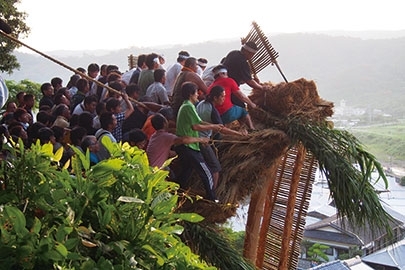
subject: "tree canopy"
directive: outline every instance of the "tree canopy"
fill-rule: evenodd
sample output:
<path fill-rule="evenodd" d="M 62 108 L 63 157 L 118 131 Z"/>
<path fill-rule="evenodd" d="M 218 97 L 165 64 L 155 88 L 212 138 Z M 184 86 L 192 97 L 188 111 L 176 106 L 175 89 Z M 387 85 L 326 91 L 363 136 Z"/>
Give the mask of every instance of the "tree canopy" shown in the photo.
<path fill-rule="evenodd" d="M 18 39 L 22 37 L 26 37 L 30 33 L 30 28 L 26 24 L 24 20 L 26 19 L 27 13 L 18 11 L 16 6 L 21 0 L 5 0 L 0 2 L 0 10 L 2 11 L 0 14 L 0 19 L 9 25 L 12 31 L 11 35 Z M 2 35 L 0 35 L 0 53 L 2 57 L 0 59 L 0 71 L 10 74 L 12 73 L 14 69 L 19 69 L 20 65 L 17 60 L 16 56 L 12 54 L 15 49 L 20 47 L 21 45 L 14 42 Z"/>

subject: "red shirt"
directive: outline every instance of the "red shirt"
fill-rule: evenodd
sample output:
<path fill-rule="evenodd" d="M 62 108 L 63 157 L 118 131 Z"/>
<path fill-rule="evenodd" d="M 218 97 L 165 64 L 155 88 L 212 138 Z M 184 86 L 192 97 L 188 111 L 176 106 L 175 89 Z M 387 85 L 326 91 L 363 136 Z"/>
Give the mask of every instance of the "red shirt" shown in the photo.
<path fill-rule="evenodd" d="M 233 106 L 233 104 L 231 100 L 231 94 L 236 92 L 240 90 L 239 87 L 235 81 L 231 78 L 227 77 L 228 78 L 218 77 L 209 87 L 207 90 L 207 94 L 209 94 L 211 90 L 214 86 L 219 85 L 223 87 L 225 91 L 225 100 L 223 104 L 221 105 L 215 106 L 221 116 L 223 114 L 227 111 Z"/>

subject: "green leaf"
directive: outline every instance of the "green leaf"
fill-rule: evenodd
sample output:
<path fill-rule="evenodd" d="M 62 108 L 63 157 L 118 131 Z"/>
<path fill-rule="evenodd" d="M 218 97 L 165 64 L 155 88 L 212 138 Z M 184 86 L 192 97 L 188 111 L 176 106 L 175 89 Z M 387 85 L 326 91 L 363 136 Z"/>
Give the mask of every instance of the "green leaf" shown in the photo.
<path fill-rule="evenodd" d="M 79 238 L 70 238 L 65 241 L 65 246 L 67 250 L 73 250 L 80 242 Z"/>
<path fill-rule="evenodd" d="M 173 160 L 177 158 L 179 156 L 175 155 L 177 156 L 167 159 L 159 169 L 162 170 L 163 170 L 169 166 Z"/>
<path fill-rule="evenodd" d="M 104 209 L 104 213 L 100 221 L 100 225 L 104 227 L 105 226 L 106 226 L 111 222 L 112 218 L 112 212 L 116 209 L 112 206 L 110 207 L 105 207 Z"/>
<path fill-rule="evenodd" d="M 4 208 L 5 213 L 8 218 L 8 220 L 16 233 L 22 235 L 26 233 L 27 232 L 26 225 L 26 220 L 24 215 L 18 208 L 11 206 L 7 206 L 7 204 Z"/>
<path fill-rule="evenodd" d="M 55 248 L 63 257 L 67 257 L 68 251 L 64 245 L 62 243 L 58 242 L 57 242 L 55 246 Z"/>
<path fill-rule="evenodd" d="M 53 157 L 53 144 L 51 143 L 45 143 L 47 144 L 43 144 L 41 148 L 41 152 L 47 156 L 49 157 Z"/>
<path fill-rule="evenodd" d="M 42 224 L 40 220 L 36 217 L 34 219 L 34 223 L 31 229 L 31 232 L 36 234 L 39 235 L 41 228 Z"/>
<path fill-rule="evenodd" d="M 61 189 L 57 189 L 52 191 L 52 195 L 55 201 L 59 201 L 66 198 L 66 194 L 67 195 L 65 190 Z"/>
<path fill-rule="evenodd" d="M 81 266 L 81 270 L 92 270 L 99 269 L 96 267 L 96 263 L 92 260 L 91 259 L 84 261 L 82 265 Z"/>
<path fill-rule="evenodd" d="M 116 147 L 116 143 L 113 143 L 111 139 L 107 136 L 102 136 L 101 141 L 101 142 L 106 149 L 107 149 L 112 156 L 114 152 L 115 152 L 117 148 Z"/>
<path fill-rule="evenodd" d="M 75 156 L 78 157 L 82 165 L 85 170 L 89 170 L 90 166 L 90 159 L 88 154 L 88 157 L 86 152 L 86 156 L 83 152 L 83 151 L 72 145 L 70 145 L 71 149 L 75 152 Z"/>
<path fill-rule="evenodd" d="M 61 159 L 65 150 L 64 151 L 64 147 L 60 147 L 53 155 L 52 159 L 55 161 L 59 162 Z"/>
<path fill-rule="evenodd" d="M 123 202 L 134 203 L 144 203 L 144 201 L 138 198 L 133 197 L 121 196 L 116 200 Z"/>
<path fill-rule="evenodd" d="M 107 177 L 103 177 L 96 183 L 99 188 L 105 187 L 109 187 L 113 185 L 117 182 L 118 179 L 114 177 L 112 177 L 114 176 L 110 174 Z"/>
<path fill-rule="evenodd" d="M 205 218 L 200 215 L 195 213 L 175 213 L 174 216 L 182 220 L 196 223 L 201 221 Z"/>
<path fill-rule="evenodd" d="M 165 214 L 166 215 L 173 211 L 173 210 L 177 203 L 178 199 L 178 197 L 176 196 L 170 196 L 171 195 L 166 193 L 165 192 L 165 196 L 156 197 L 152 204 L 152 209 L 154 214 L 157 215 Z M 166 195 L 170 195 L 169 196 L 166 196 Z"/>
<path fill-rule="evenodd" d="M 60 261 L 64 260 L 66 256 L 63 256 L 58 250 L 54 249 L 55 250 L 49 250 L 45 255 L 44 253 L 44 257 L 48 260 L 53 261 Z"/>
<path fill-rule="evenodd" d="M 101 257 L 99 261 L 97 263 L 97 269 L 101 269 L 106 270 L 111 269 L 115 269 L 111 262 L 109 261 L 111 260 L 107 260 L 103 257 Z"/>
<path fill-rule="evenodd" d="M 184 227 L 180 225 L 176 225 L 170 226 L 163 225 L 160 229 L 166 233 L 168 234 L 172 234 L 181 235 L 184 231 Z"/>
<path fill-rule="evenodd" d="M 107 159 L 109 160 L 104 160 L 100 162 L 93 166 L 91 171 L 90 172 L 89 177 L 93 177 L 96 181 L 100 181 L 104 178 L 111 177 L 112 172 L 116 172 L 120 171 L 125 163 L 125 161 L 118 159 Z"/>
<path fill-rule="evenodd" d="M 162 266 L 164 264 L 164 260 L 162 256 L 161 257 L 152 246 L 148 245 L 143 245 L 142 248 L 147 251 L 148 251 L 153 254 L 153 257 L 157 260 L 157 264 L 160 266 Z"/>

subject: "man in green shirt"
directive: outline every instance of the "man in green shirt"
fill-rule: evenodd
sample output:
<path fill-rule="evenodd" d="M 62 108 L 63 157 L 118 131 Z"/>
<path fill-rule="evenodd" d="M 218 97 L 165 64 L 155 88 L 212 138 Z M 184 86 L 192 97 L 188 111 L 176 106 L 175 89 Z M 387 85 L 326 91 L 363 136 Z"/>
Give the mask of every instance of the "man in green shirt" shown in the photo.
<path fill-rule="evenodd" d="M 198 101 L 198 86 L 194 83 L 190 82 L 186 82 L 181 86 L 181 91 L 183 99 L 184 100 L 178 112 L 176 126 L 176 135 L 180 136 L 199 137 L 199 131 L 204 131 L 211 130 L 218 132 L 225 127 L 221 124 L 212 124 L 205 122 L 203 122 L 197 113 L 195 105 Z M 181 188 L 185 189 L 189 186 L 188 181 L 192 173 L 193 169 L 195 169 L 202 181 L 207 194 L 207 198 L 213 201 L 217 201 L 213 185 L 213 179 L 212 174 L 205 161 L 200 151 L 199 143 L 189 143 L 191 144 L 178 145 L 175 149 L 178 154 L 182 170 L 177 179 L 180 184 Z"/>

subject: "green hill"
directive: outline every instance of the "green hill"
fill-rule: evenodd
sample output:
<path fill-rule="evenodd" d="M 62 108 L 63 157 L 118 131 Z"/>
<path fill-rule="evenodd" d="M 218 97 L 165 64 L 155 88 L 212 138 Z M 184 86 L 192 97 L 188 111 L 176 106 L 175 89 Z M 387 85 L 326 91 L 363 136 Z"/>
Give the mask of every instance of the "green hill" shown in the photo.
<path fill-rule="evenodd" d="M 405 168 L 405 123 L 399 123 L 401 124 L 389 125 L 383 125 L 363 127 L 357 127 L 350 130 L 366 147 L 368 151 L 375 155 L 381 163 L 387 166 L 393 167 L 394 166 Z"/>

